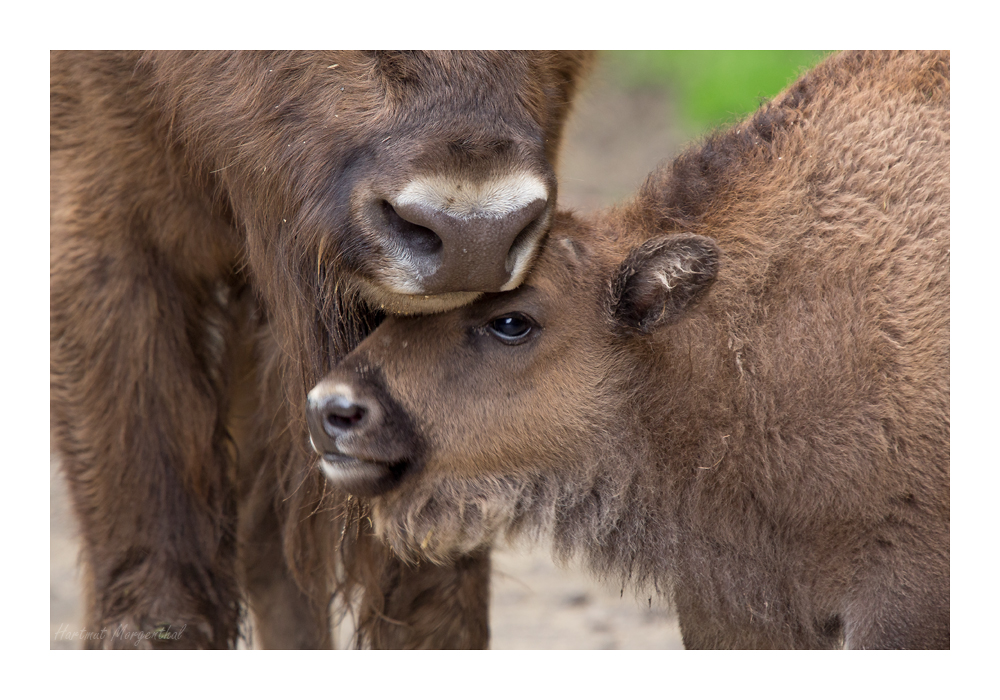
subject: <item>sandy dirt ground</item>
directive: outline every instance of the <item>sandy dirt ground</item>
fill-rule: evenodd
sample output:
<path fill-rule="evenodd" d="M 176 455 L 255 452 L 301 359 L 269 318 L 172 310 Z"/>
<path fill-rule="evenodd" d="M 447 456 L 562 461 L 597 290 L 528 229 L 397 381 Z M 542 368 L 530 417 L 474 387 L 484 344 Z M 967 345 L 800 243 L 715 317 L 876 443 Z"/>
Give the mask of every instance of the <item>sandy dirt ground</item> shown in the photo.
<path fill-rule="evenodd" d="M 498 649 L 682 649 L 679 631 L 674 616 L 646 598 L 637 600 L 635 595 L 617 585 L 600 585 L 579 566 L 557 567 L 549 557 L 548 544 L 543 542 L 529 549 L 502 549 L 495 552 L 491 615 L 492 647 Z M 622 91 L 612 76 L 599 69 L 586 90 L 569 125 L 560 168 L 560 205 L 583 213 L 617 201 L 631 194 L 660 160 L 675 154 L 685 136 L 675 128 L 674 107 L 668 95 L 659 91 Z M 83 627 L 81 583 L 77 566 L 79 546 L 65 486 L 54 457 L 51 462 L 50 617 L 50 648 L 76 648 L 80 645 L 71 635 Z"/>

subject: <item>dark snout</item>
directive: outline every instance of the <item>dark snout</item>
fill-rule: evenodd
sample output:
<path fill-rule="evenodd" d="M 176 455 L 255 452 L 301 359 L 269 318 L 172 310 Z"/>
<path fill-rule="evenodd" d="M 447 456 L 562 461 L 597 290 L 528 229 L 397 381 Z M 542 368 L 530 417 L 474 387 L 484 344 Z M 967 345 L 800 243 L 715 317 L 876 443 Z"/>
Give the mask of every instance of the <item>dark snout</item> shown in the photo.
<path fill-rule="evenodd" d="M 307 410 L 307 418 L 313 447 L 320 455 L 339 451 L 336 442 L 338 437 L 348 437 L 354 434 L 361 434 L 368 425 L 374 421 L 372 407 L 368 402 L 357 403 L 350 395 L 334 392 L 326 394 L 314 391 L 309 394 L 309 404 Z"/>
<path fill-rule="evenodd" d="M 357 496 L 373 496 L 391 489 L 417 464 L 420 451 L 418 435 L 408 415 L 390 396 L 379 379 L 363 379 L 352 371 L 335 371 L 315 386 L 308 395 L 306 413 L 312 447 L 321 457 L 321 469 L 334 485 Z"/>

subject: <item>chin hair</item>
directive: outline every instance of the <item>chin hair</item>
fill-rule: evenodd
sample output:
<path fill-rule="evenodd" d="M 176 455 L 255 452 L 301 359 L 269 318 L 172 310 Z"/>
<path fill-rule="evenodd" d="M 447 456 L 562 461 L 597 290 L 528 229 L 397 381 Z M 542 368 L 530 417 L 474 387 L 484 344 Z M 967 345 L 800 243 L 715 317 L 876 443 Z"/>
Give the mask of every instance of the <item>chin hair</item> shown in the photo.
<path fill-rule="evenodd" d="M 371 514 L 377 532 L 402 559 L 412 562 L 423 560 L 443 565 L 502 540 L 509 542 L 551 539 L 555 558 L 565 561 L 581 553 L 598 574 L 612 570 L 622 552 L 644 538 L 642 517 L 636 521 L 626 508 L 635 502 L 636 488 L 641 488 L 636 470 L 623 460 L 622 469 L 609 471 L 594 460 L 579 461 L 571 470 L 534 469 L 529 472 L 507 475 L 433 478 L 412 483 L 373 499 Z"/>

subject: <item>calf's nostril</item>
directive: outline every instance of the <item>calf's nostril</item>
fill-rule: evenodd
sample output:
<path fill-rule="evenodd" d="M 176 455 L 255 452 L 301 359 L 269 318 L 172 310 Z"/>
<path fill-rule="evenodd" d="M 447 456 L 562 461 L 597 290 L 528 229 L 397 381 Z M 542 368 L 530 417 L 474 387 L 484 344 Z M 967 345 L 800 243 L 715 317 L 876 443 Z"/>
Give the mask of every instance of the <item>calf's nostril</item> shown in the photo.
<path fill-rule="evenodd" d="M 332 436 L 355 429 L 363 420 L 367 412 L 365 408 L 350 401 L 345 396 L 334 396 L 323 406 L 323 423 L 325 431 Z"/>

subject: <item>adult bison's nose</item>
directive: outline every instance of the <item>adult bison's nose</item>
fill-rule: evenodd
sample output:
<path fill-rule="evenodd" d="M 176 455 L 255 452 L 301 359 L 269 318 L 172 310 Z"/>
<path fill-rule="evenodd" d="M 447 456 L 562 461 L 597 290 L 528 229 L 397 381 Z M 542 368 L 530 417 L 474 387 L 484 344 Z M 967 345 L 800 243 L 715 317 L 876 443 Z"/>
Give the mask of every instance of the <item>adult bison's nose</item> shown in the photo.
<path fill-rule="evenodd" d="M 434 295 L 455 292 L 493 292 L 511 290 L 522 281 L 550 223 L 555 200 L 553 188 L 539 177 L 524 175 L 517 177 L 472 184 L 436 178 L 413 181 L 396 196 L 382 203 L 385 231 L 391 247 L 398 249 L 419 280 L 420 294 Z"/>

